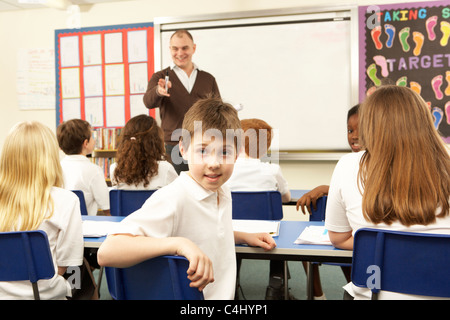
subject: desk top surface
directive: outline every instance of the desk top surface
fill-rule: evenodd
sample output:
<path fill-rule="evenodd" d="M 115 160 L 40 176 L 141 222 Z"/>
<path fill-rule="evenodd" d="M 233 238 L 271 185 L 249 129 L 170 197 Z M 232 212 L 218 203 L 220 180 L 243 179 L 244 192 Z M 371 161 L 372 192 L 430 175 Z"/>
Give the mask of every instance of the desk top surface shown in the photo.
<path fill-rule="evenodd" d="M 352 251 L 337 249 L 330 245 L 316 245 L 294 244 L 294 242 L 301 233 L 307 226 L 316 225 L 323 225 L 323 222 L 297 221 L 281 221 L 279 233 L 279 236 L 275 237 L 274 238 L 277 244 L 276 248 L 268 252 L 258 247 L 251 247 L 243 245 L 238 245 L 235 247 L 237 253 L 242 253 L 256 255 L 264 255 L 303 256 L 332 257 L 351 258 L 352 256 Z M 109 216 L 82 216 L 83 220 L 111 221 L 119 222 L 125 217 Z M 94 238 L 84 237 L 85 247 L 94 248 L 98 248 L 104 240 L 105 237 Z"/>

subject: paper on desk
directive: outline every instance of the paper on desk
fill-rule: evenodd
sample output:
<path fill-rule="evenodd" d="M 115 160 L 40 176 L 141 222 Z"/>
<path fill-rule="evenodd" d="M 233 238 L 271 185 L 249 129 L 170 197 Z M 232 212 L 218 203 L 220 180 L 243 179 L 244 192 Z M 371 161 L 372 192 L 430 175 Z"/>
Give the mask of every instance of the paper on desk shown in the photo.
<path fill-rule="evenodd" d="M 280 223 L 279 221 L 245 220 L 238 219 L 232 221 L 233 227 L 233 231 L 238 231 L 252 233 L 269 233 L 273 237 L 279 235 L 279 229 Z"/>
<path fill-rule="evenodd" d="M 323 226 L 307 226 L 299 236 L 294 242 L 296 244 L 308 244 L 327 245 L 331 245 L 330 238 L 329 240 L 328 230 Z"/>
<path fill-rule="evenodd" d="M 82 226 L 83 232 L 83 236 L 86 237 L 102 237 L 107 235 L 119 222 L 106 221 L 102 221 L 84 220 Z"/>

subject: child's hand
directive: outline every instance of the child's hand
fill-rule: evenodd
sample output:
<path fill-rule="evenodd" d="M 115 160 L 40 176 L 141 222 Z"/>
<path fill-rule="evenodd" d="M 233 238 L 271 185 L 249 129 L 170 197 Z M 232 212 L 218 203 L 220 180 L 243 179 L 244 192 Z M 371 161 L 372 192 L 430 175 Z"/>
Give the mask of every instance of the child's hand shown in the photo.
<path fill-rule="evenodd" d="M 255 233 L 237 232 L 237 231 L 233 234 L 235 234 L 235 242 L 238 244 L 245 243 L 249 245 L 250 246 L 255 246 L 263 248 L 265 251 L 269 251 L 276 247 L 276 244 L 274 240 L 270 234 L 266 233 Z"/>
<path fill-rule="evenodd" d="M 177 251 L 177 255 L 185 256 L 189 261 L 189 267 L 187 271 L 188 278 L 191 282 L 190 287 L 197 287 L 201 292 L 205 287 L 206 285 L 214 281 L 214 277 L 212 263 L 208 256 L 201 251 L 196 244 L 195 244 L 190 240 L 182 237 L 182 243 Z"/>
<path fill-rule="evenodd" d="M 325 185 L 322 185 L 315 188 L 302 196 L 297 202 L 296 206 L 297 212 L 301 206 L 301 208 L 302 213 L 306 215 L 305 208 L 306 207 L 310 215 L 311 213 L 312 215 L 312 209 L 317 210 L 316 205 L 317 199 L 328 194 L 329 186 Z"/>

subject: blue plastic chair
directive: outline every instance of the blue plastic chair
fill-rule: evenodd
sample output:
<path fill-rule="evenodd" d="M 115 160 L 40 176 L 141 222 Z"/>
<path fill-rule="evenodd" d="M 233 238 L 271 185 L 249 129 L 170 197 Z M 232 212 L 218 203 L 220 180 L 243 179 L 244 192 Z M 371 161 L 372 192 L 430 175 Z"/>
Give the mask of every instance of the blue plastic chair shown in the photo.
<path fill-rule="evenodd" d="M 235 219 L 264 220 L 280 220 L 283 218 L 282 203 L 280 191 L 253 191 L 249 192 L 241 191 L 232 191 L 232 218 Z"/>
<path fill-rule="evenodd" d="M 38 230 L 34 231 L 10 232 L 0 233 L 0 281 L 20 281 L 29 280 L 32 285 L 33 293 L 35 300 L 40 300 L 40 296 L 37 282 L 41 279 L 51 279 L 55 273 L 55 268 L 53 263 L 48 241 L 47 234 L 43 231 Z"/>
<path fill-rule="evenodd" d="M 113 189 L 109 191 L 110 203 L 110 214 L 113 216 L 127 216 L 131 213 L 141 208 L 144 203 L 156 190 L 121 190 Z"/>
<path fill-rule="evenodd" d="M 80 201 L 80 205 L 81 215 L 88 215 L 85 198 L 84 195 L 83 191 L 79 190 L 70 190 L 73 192 L 78 196 Z"/>
<path fill-rule="evenodd" d="M 319 198 L 318 198 L 316 202 L 316 209 L 314 209 L 311 205 L 312 212 L 310 216 L 310 221 L 324 221 L 325 219 L 326 206 L 327 200 L 327 196 L 323 196 Z"/>
<path fill-rule="evenodd" d="M 377 299 L 380 290 L 407 294 L 440 297 L 450 297 L 450 235 L 416 233 L 363 228 L 355 232 L 352 265 L 352 281 L 355 286 L 372 289 L 372 299 Z"/>
<path fill-rule="evenodd" d="M 280 191 L 231 191 L 232 199 L 232 218 L 235 219 L 258 220 L 281 220 L 283 217 L 282 200 Z M 285 298 L 288 298 L 288 270 L 287 261 L 283 261 L 284 267 L 284 290 Z M 239 271 L 242 259 L 238 259 L 237 263 L 238 265 L 238 271 L 236 285 L 237 285 L 236 292 L 236 298 L 238 295 L 238 289 L 240 286 Z"/>
<path fill-rule="evenodd" d="M 189 287 L 190 281 L 187 277 L 187 271 L 189 264 L 188 260 L 184 257 L 178 256 L 163 256 L 150 259 L 129 268 L 119 268 L 105 267 L 105 270 L 109 291 L 113 299 L 118 300 L 204 300 L 203 293 L 196 288 Z"/>

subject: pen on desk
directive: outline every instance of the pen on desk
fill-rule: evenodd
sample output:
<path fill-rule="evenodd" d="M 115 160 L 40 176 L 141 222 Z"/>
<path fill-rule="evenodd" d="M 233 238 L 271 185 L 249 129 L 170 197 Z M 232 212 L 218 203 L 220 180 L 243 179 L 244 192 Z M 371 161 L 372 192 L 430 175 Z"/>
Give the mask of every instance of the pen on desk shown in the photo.
<path fill-rule="evenodd" d="M 166 93 L 168 93 L 168 89 L 169 75 L 169 70 L 166 71 L 165 82 L 165 89 Z"/>

